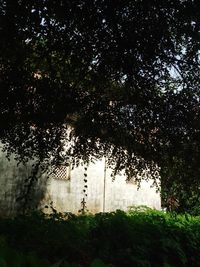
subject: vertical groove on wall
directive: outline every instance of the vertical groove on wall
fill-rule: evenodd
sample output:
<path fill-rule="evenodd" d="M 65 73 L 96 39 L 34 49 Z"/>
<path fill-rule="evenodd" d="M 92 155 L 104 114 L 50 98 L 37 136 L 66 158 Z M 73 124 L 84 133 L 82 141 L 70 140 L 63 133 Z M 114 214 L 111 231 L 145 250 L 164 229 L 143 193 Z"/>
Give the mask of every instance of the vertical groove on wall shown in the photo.
<path fill-rule="evenodd" d="M 106 159 L 105 157 L 104 168 L 104 175 L 103 180 L 104 178 L 103 185 L 103 212 L 105 212 L 106 206 Z"/>

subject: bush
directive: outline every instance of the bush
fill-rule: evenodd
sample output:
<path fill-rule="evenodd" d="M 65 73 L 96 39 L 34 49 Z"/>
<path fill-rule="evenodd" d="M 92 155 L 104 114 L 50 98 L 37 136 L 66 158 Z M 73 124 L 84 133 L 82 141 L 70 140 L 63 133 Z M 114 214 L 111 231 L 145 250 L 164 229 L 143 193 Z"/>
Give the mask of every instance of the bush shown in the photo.
<path fill-rule="evenodd" d="M 49 263 L 60 262 L 73 262 L 82 266 L 90 266 L 95 267 L 106 266 L 103 262 L 109 263 L 121 267 L 140 267 L 147 266 L 158 267 L 185 266 L 196 267 L 200 266 L 200 217 L 196 216 L 171 214 L 143 208 L 139 210 L 133 208 L 127 213 L 119 211 L 108 213 L 101 213 L 94 215 L 79 215 L 81 216 L 69 215 L 65 216 L 55 213 L 51 216 L 37 213 L 27 216 L 19 217 L 12 219 L 0 219 L 0 233 L 1 237 L 0 242 L 3 243 L 25 255 L 33 254 L 40 258 L 45 258 Z M 94 261 L 95 258 L 102 259 Z"/>

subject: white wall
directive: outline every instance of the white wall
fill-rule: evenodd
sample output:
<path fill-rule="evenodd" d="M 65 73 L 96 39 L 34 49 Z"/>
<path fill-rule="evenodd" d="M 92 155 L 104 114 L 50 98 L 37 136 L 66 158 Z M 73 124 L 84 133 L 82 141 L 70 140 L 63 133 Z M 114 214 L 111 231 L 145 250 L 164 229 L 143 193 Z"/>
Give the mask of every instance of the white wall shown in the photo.
<path fill-rule="evenodd" d="M 145 205 L 152 208 L 160 209 L 161 205 L 160 194 L 156 192 L 156 188 L 152 186 L 152 181 L 147 182 L 143 181 L 138 191 L 138 189 L 136 184 L 126 182 L 125 176 L 121 175 L 117 175 L 114 181 L 112 180 L 110 168 L 105 170 L 105 164 L 104 160 L 99 160 L 94 164 L 90 164 L 86 172 L 87 174 L 87 184 L 88 188 L 86 189 L 87 197 L 84 196 L 83 190 L 85 183 L 83 182 L 85 170 L 84 169 L 85 166 L 81 166 L 71 171 L 71 175 L 70 180 L 67 181 L 50 178 L 48 182 L 46 198 L 44 202 L 53 201 L 53 205 L 59 212 L 68 212 L 68 211 L 76 213 L 81 209 L 81 202 L 83 198 L 85 198 L 87 209 L 93 213 L 105 211 L 113 211 L 117 209 L 127 210 L 130 206 L 137 205 Z"/>
<path fill-rule="evenodd" d="M 125 177 L 117 175 L 114 181 L 112 181 L 111 174 L 111 170 L 107 169 L 105 170 L 105 160 L 100 160 L 93 164 L 89 164 L 87 171 L 84 170 L 85 166 L 80 166 L 71 171 L 70 180 L 63 180 L 55 179 L 51 176 L 47 181 L 45 175 L 42 176 L 35 185 L 35 189 L 32 194 L 33 206 L 39 206 L 49 213 L 51 208 L 47 209 L 43 208 L 47 205 L 50 206 L 51 201 L 53 207 L 60 212 L 70 212 L 77 213 L 81 208 L 81 201 L 85 197 L 87 209 L 93 213 L 105 211 L 112 211 L 118 209 L 127 210 L 128 206 L 139 205 L 145 205 L 153 208 L 160 209 L 161 207 L 160 194 L 156 193 L 156 189 L 151 187 L 152 182 L 142 182 L 140 190 L 137 190 L 137 185 L 126 182 Z M 17 198 L 24 187 L 25 179 L 28 178 L 31 172 L 31 164 L 17 166 L 17 164 L 12 155 L 10 162 L 7 159 L 4 152 L 0 151 L 0 216 L 8 216 L 16 214 L 20 209 L 20 203 Z M 86 198 L 83 192 L 84 186 L 84 178 L 86 178 L 88 188 L 86 190 L 87 196 Z M 83 175 L 87 172 L 87 178 Z"/>

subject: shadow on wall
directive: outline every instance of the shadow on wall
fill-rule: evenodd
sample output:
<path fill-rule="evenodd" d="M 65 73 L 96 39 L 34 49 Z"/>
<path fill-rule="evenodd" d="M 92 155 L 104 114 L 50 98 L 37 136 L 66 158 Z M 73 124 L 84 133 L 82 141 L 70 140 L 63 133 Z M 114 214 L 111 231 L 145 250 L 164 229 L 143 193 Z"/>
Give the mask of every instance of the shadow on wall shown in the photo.
<path fill-rule="evenodd" d="M 0 159 L 0 185 L 1 183 L 0 192 L 0 216 L 6 217 L 24 213 L 28 211 L 38 209 L 42 200 L 45 197 L 47 180 L 48 176 L 43 174 L 40 167 L 39 162 L 29 162 L 25 164 L 20 163 L 19 166 L 13 156 L 11 156 L 10 160 L 7 159 L 5 154 L 1 152 Z"/>

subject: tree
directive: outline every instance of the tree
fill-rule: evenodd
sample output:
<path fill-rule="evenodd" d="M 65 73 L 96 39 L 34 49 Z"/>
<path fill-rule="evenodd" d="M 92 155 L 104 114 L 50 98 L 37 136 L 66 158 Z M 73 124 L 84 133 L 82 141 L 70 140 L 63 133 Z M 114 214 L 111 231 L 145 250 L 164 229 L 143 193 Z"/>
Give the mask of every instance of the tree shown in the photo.
<path fill-rule="evenodd" d="M 0 6 L 1 27 L 0 32 L 0 67 L 1 83 L 0 110 L 0 119 L 1 125 L 0 138 L 9 152 L 17 152 L 23 160 L 35 156 L 43 160 L 72 157 L 74 161 L 82 159 L 86 161 L 107 154 L 109 164 L 114 166 L 116 171 L 124 169 L 129 176 L 147 167 L 152 175 L 158 165 L 168 178 L 169 170 L 178 166 L 176 162 L 185 162 L 185 167 L 194 165 L 198 173 L 197 163 L 199 156 L 199 44 L 200 35 L 199 1 L 195 0 L 129 0 L 93 1 L 73 0 L 69 1 L 31 0 L 2 0 Z M 70 140 L 75 144 L 66 151 L 65 143 Z M 70 125 L 74 126 L 69 137 L 66 133 L 66 128 Z M 182 182 L 186 179 L 180 174 L 179 178 Z M 188 151 L 195 157 L 188 157 Z"/>

